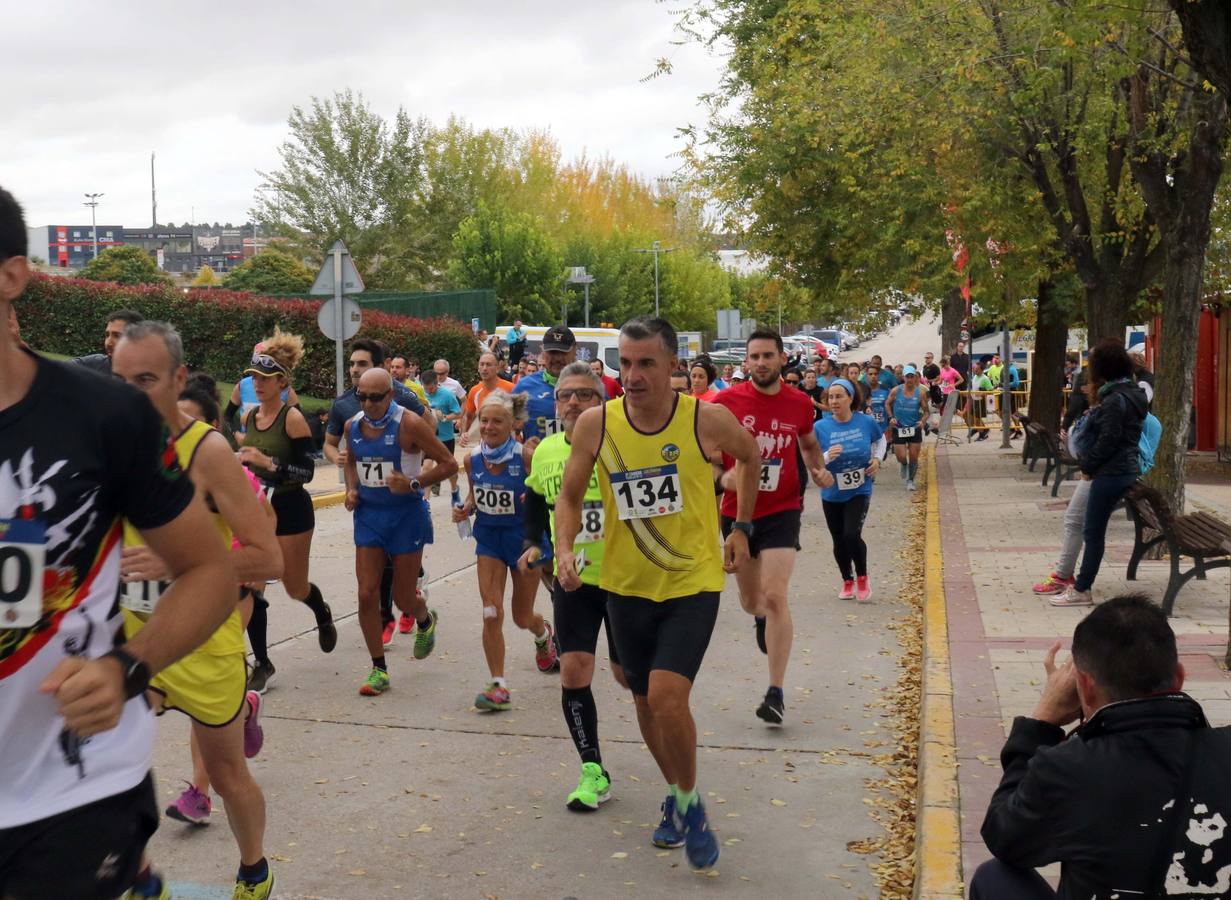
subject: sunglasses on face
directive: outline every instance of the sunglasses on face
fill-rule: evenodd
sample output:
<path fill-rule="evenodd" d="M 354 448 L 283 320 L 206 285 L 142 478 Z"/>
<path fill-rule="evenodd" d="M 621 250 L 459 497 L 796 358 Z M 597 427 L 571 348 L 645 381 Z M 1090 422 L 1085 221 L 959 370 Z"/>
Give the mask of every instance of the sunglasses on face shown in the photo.
<path fill-rule="evenodd" d="M 379 402 L 391 393 L 391 389 L 383 392 L 368 394 L 369 393 L 356 392 L 356 398 L 361 404 L 369 402 L 374 403 Z"/>
<path fill-rule="evenodd" d="M 589 402 L 598 397 L 598 390 L 591 388 L 578 388 L 576 389 L 565 389 L 557 390 L 555 394 L 555 400 L 562 402 L 566 402 L 575 397 L 581 402 Z"/>

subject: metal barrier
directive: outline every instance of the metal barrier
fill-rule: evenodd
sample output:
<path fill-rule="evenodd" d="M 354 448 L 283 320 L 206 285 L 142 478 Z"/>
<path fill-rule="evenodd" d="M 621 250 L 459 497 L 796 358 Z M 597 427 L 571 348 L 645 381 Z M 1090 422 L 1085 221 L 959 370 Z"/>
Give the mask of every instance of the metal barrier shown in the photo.
<path fill-rule="evenodd" d="M 963 390 L 951 392 L 946 399 L 946 413 L 952 397 L 957 396 L 956 407 L 951 423 L 946 423 L 942 416 L 941 431 L 945 433 L 947 424 L 949 429 L 966 429 L 968 443 L 978 434 L 1004 427 L 1000 408 L 1003 403 L 1003 392 L 999 390 L 985 391 L 973 391 Z M 1014 411 L 1023 412 L 1027 411 L 1028 391 L 1022 390 L 1010 391 L 1010 414 Z M 1016 423 L 1010 422 L 1011 428 L 1017 428 Z"/>

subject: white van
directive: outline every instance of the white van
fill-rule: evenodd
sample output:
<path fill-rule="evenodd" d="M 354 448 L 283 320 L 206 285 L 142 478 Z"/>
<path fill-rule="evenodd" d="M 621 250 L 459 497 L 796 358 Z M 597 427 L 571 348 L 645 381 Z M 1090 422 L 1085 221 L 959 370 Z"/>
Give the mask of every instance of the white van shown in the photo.
<path fill-rule="evenodd" d="M 589 361 L 596 358 L 602 360 L 605 373 L 614 378 L 619 376 L 618 340 L 619 336 L 619 329 L 570 327 L 576 339 L 577 359 L 581 361 Z M 541 341 L 544 334 L 551 326 L 527 326 L 523 326 L 527 334 L 526 352 L 537 357 L 541 351 Z M 499 325 L 496 332 L 499 337 L 499 345 L 507 357 L 507 350 L 506 336 L 512 325 Z"/>

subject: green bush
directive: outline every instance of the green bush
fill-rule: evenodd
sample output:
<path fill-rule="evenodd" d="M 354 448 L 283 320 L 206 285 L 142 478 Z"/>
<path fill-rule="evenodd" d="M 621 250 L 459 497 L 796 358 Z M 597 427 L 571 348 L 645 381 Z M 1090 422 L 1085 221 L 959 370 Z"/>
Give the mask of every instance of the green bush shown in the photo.
<path fill-rule="evenodd" d="M 224 285 L 228 290 L 270 294 L 290 294 L 307 292 L 313 284 L 315 276 L 302 262 L 276 250 L 267 250 L 247 260 L 230 272 L 225 279 Z"/>
<path fill-rule="evenodd" d="M 271 334 L 275 325 L 304 337 L 306 353 L 294 376 L 295 387 L 306 395 L 333 397 L 335 344 L 323 336 L 317 325 L 318 301 L 278 300 L 223 290 L 181 290 L 165 286 L 126 286 L 35 274 L 16 306 L 23 338 L 34 349 L 74 356 L 100 352 L 103 319 L 112 309 L 132 308 L 153 319 L 169 321 L 177 327 L 184 340 L 186 361 L 191 369 L 206 371 L 222 381 L 236 381 L 249 362 L 253 345 Z M 456 378 L 474 380 L 479 348 L 469 326 L 449 318 L 419 319 L 366 310 L 359 336 L 381 339 L 397 352 L 427 368 L 437 358 L 449 359 Z"/>
<path fill-rule="evenodd" d="M 172 279 L 158 268 L 154 260 L 145 250 L 135 246 L 119 246 L 105 249 L 89 262 L 79 273 L 81 278 L 98 282 L 111 282 L 126 285 L 171 285 Z"/>

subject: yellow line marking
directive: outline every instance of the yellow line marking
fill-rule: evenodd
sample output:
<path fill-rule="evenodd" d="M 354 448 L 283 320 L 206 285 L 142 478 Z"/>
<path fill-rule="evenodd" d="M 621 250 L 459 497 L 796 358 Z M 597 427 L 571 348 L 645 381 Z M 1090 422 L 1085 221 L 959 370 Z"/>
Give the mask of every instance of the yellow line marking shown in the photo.
<path fill-rule="evenodd" d="M 331 493 L 314 495 L 312 498 L 313 509 L 317 510 L 341 504 L 345 498 L 345 491 L 340 491 Z"/>
<path fill-rule="evenodd" d="M 943 581 L 937 472 L 934 446 L 926 450 L 927 502 L 925 557 L 924 661 L 921 708 L 916 836 L 916 874 L 913 894 L 914 898 L 960 898 L 964 896 L 952 681 L 949 652 L 947 616 Z"/>

